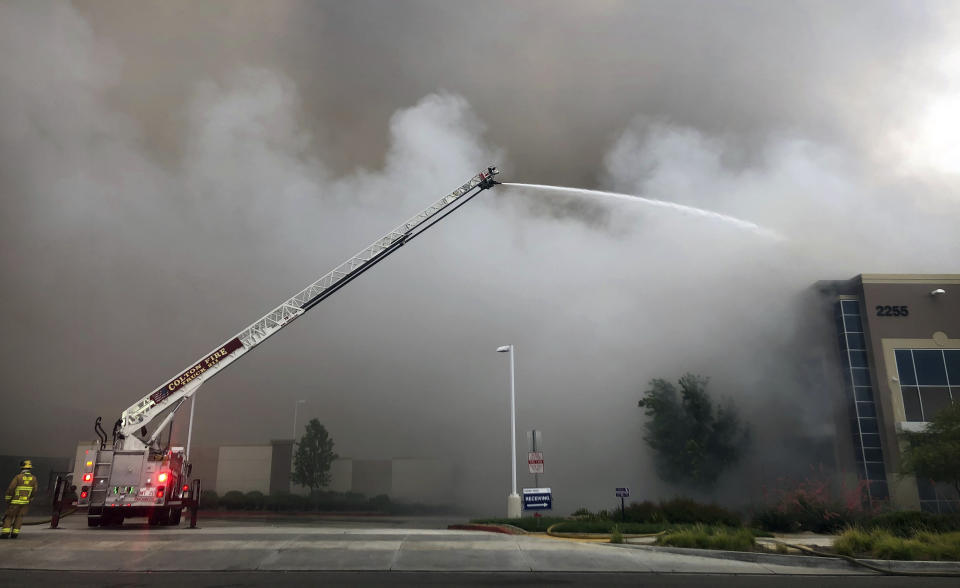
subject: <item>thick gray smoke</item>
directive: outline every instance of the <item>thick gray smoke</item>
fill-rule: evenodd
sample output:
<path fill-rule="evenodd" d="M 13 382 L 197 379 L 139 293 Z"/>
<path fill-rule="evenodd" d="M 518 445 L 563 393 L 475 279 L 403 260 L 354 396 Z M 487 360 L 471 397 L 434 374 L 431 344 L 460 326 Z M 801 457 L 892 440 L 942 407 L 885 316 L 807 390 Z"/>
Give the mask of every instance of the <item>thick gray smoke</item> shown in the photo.
<path fill-rule="evenodd" d="M 329 428 L 341 455 L 359 458 L 442 456 L 460 463 L 461 494 L 476 511 L 499 512 L 509 485 L 506 358 L 493 350 L 506 342 L 517 345 L 518 430 L 544 430 L 547 475 L 560 511 L 607 505 L 614 486 L 632 486 L 639 497 L 667 496 L 641 443 L 643 415 L 635 405 L 649 379 L 694 371 L 711 377 L 714 390 L 735 400 L 754 427 L 756 450 L 742 467 L 750 488 L 730 478 L 713 495 L 744 497 L 775 472 L 771 456 L 803 466 L 829 455 L 833 402 L 806 361 L 823 342 L 803 298 L 813 282 L 868 272 L 956 272 L 959 170 L 944 154 L 943 130 L 959 122 L 940 106 L 956 99 L 955 7 L 926 4 L 926 12 L 878 5 L 866 19 L 856 3 L 766 7 L 735 3 L 486 3 L 416 2 L 157 4 L 12 2 L 0 4 L 0 146 L 2 306 L 5 427 L 0 432 L 0 454 L 67 455 L 99 414 L 107 421 L 193 360 L 380 235 L 493 162 L 509 181 L 596 187 L 706 208 L 755 222 L 787 237 L 778 242 L 723 223 L 631 202 L 592 201 L 504 187 L 486 193 L 206 385 L 199 395 L 195 444 L 212 446 L 289 437 L 295 399 L 308 399 L 301 417 L 317 417 Z"/>

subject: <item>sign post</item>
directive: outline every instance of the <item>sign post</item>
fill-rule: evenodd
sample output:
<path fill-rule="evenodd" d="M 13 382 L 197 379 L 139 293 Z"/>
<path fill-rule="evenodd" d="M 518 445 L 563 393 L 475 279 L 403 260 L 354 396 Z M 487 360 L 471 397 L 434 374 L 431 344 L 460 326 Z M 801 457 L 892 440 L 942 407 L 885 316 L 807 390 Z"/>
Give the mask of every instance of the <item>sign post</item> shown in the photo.
<path fill-rule="evenodd" d="M 616 490 L 616 496 L 620 498 L 621 502 L 621 520 L 625 522 L 625 512 L 624 499 L 630 496 L 630 492 L 629 488 L 623 487 L 617 487 Z"/>
<path fill-rule="evenodd" d="M 552 492 L 551 488 L 523 488 L 523 510 L 548 510 L 552 509 Z"/>

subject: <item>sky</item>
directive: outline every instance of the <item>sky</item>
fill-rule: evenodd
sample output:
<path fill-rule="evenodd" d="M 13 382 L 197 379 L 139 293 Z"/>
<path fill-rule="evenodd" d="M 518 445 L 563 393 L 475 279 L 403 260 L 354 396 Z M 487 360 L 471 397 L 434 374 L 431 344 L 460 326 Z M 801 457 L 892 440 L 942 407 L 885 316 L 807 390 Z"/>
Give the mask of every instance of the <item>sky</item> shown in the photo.
<path fill-rule="evenodd" d="M 815 281 L 872 273 L 957 273 L 956 219 L 960 213 L 960 11 L 952 2 L 564 2 L 369 1 L 339 2 L 26 2 L 0 2 L 0 311 L 5 425 L 0 431 L 0 454 L 71 455 L 77 441 L 91 438 L 96 416 L 111 424 L 124 409 L 340 262 L 488 165 L 499 165 L 504 181 L 606 190 L 702 208 L 758 224 L 763 234 L 727 222 L 636 202 L 500 186 L 484 194 L 209 382 L 198 393 L 195 445 L 259 444 L 292 435 L 294 402 L 304 399 L 299 418 L 318 418 L 328 428 L 342 457 L 438 457 L 457 464 L 459 494 L 476 511 L 499 509 L 509 488 L 508 363 L 497 346 L 516 344 L 519 431 L 542 430 L 546 474 L 559 509 L 596 508 L 613 502 L 613 487 L 631 486 L 635 496 L 657 498 L 679 492 L 657 480 L 642 440 L 644 416 L 636 404 L 652 377 L 675 380 L 688 371 L 710 376 L 712 393 L 735 403 L 753 430 L 754 448 L 739 469 L 706 494 L 712 499 L 751 495 L 786 462 L 805 469 L 831 453 L 835 396 L 809 359 L 832 353 L 809 289 Z M 186 421 L 178 417 L 174 437 L 183 440 Z"/>

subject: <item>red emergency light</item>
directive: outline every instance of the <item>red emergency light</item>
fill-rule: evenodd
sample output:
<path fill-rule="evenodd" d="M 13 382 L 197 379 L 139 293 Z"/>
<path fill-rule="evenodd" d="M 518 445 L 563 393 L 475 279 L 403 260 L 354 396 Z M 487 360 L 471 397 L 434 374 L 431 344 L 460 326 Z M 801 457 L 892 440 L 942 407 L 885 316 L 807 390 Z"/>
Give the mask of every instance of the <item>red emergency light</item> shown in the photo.
<path fill-rule="evenodd" d="M 156 497 L 161 498 L 164 496 L 164 487 L 160 486 L 159 488 L 158 486 L 156 493 Z"/>
<path fill-rule="evenodd" d="M 160 473 L 157 478 L 158 482 L 165 482 L 167 478 L 168 477 L 166 473 Z"/>
<path fill-rule="evenodd" d="M 185 493 L 186 492 L 189 490 L 189 486 L 185 484 L 182 489 Z"/>
<path fill-rule="evenodd" d="M 92 473 L 87 473 L 83 475 L 83 480 L 84 482 L 88 482 L 92 480 Z"/>
<path fill-rule="evenodd" d="M 80 498 L 82 499 L 87 497 L 87 493 L 88 494 L 86 490 L 82 490 L 80 494 Z"/>

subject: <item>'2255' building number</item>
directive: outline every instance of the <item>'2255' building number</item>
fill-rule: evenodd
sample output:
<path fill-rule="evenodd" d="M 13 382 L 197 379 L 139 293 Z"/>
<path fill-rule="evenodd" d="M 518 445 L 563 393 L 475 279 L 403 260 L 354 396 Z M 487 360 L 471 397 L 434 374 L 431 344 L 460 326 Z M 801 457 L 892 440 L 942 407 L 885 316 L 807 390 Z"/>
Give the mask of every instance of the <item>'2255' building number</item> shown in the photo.
<path fill-rule="evenodd" d="M 904 317 L 909 315 L 909 311 L 907 306 L 900 306 L 878 305 L 875 308 L 876 312 L 876 316 L 887 317 L 895 317 L 902 316 Z"/>

